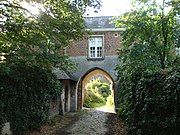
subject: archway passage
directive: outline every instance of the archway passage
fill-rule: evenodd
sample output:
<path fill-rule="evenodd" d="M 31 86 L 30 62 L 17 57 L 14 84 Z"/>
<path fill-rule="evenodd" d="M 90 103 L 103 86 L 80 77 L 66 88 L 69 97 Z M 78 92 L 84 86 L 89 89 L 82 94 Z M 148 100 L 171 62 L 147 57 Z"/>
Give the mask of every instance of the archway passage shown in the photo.
<path fill-rule="evenodd" d="M 100 82 L 106 83 L 108 84 L 111 91 L 111 95 L 113 98 L 113 104 L 114 102 L 114 81 L 110 74 L 104 70 L 100 68 L 96 68 L 98 67 L 94 68 L 93 68 L 86 72 L 79 80 L 77 86 L 77 101 L 78 99 L 77 107 L 78 109 L 82 109 L 84 103 L 84 99 L 85 93 L 87 89 L 86 87 L 88 83 L 93 82 L 91 81 L 98 79 L 102 81 Z"/>

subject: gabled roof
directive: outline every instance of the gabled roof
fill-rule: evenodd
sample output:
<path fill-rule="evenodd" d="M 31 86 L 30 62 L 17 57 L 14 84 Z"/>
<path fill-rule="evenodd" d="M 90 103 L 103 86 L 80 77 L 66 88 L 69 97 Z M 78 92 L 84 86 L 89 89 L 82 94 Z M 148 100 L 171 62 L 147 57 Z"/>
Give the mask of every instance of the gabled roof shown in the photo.
<path fill-rule="evenodd" d="M 101 29 L 110 28 L 115 28 L 115 23 L 113 21 L 114 17 L 112 16 L 102 16 L 100 17 L 85 17 L 85 25 L 87 29 L 99 29 L 103 28 Z"/>
<path fill-rule="evenodd" d="M 59 71 L 55 73 L 57 77 L 57 79 L 63 80 L 67 80 L 71 79 L 67 74 L 65 71 L 61 70 L 59 70 Z"/>

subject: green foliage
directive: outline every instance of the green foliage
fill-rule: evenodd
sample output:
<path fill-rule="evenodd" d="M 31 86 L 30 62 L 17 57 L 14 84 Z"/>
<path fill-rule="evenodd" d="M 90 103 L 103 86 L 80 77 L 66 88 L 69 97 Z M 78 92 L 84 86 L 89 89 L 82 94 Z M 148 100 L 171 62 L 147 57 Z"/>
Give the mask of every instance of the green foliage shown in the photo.
<path fill-rule="evenodd" d="M 111 92 L 109 84 L 105 83 L 102 83 L 99 87 L 99 93 L 106 99 L 110 94 L 111 96 Z"/>
<path fill-rule="evenodd" d="M 87 107 L 92 108 L 99 107 L 105 105 L 105 99 L 101 96 L 103 95 L 100 95 L 97 88 L 93 89 L 86 91 L 84 99 L 84 106 Z"/>
<path fill-rule="evenodd" d="M 11 129 L 15 135 L 19 135 L 23 134 L 28 130 L 33 130 L 38 128 L 47 120 L 49 115 L 49 111 L 50 99 L 56 99 L 60 95 L 61 91 L 61 85 L 53 74 L 49 70 L 45 70 L 39 67 L 35 66 L 30 66 L 22 64 L 13 65 L 8 67 L 7 65 L 1 65 L 0 70 L 0 93 L 1 97 L 0 101 L 1 111 L 0 120 L 0 124 L 2 124 L 6 121 L 10 122 L 11 126 Z"/>
<path fill-rule="evenodd" d="M 76 8 L 78 8 L 82 10 L 84 13 L 86 11 L 87 5 L 89 7 L 93 7 L 94 11 L 94 12 L 98 12 L 98 11 L 101 7 L 102 6 L 101 3 L 102 3 L 101 0 L 77 0 L 79 1 L 75 0 L 71 0 L 71 5 Z"/>
<path fill-rule="evenodd" d="M 174 52 L 175 47 L 179 47 L 179 40 L 180 42 L 179 33 L 180 27 L 178 19 L 179 12 L 177 6 L 173 5 L 175 1 L 168 3 L 164 3 L 161 5 L 157 5 L 155 1 L 145 0 L 145 4 L 141 3 L 140 6 L 131 12 L 126 13 L 117 20 L 117 25 L 127 29 L 122 34 L 122 38 L 123 44 L 121 48 L 119 48 L 119 57 L 120 63 L 116 68 L 119 74 L 119 90 L 118 95 L 119 109 L 118 114 L 126 121 L 129 128 L 129 134 L 136 135 L 162 135 L 176 135 L 180 133 L 178 128 L 180 125 L 179 105 L 180 83 L 180 70 L 179 66 L 180 64 L 179 57 Z M 170 5 L 173 6 L 169 12 L 165 12 Z"/>
<path fill-rule="evenodd" d="M 54 66 L 65 70 L 69 70 L 73 68 L 73 64 L 64 52 L 64 48 L 68 46 L 73 41 L 82 37 L 85 31 L 83 14 L 86 6 L 90 6 L 99 8 L 101 4 L 100 4 L 99 0 L 59 0 L 61 1 L 47 0 L 43 1 L 39 0 L 24 0 L 30 3 L 35 1 L 43 7 L 38 14 L 32 14 L 29 8 L 21 6 L 21 0 L 12 0 L 8 1 L 0 1 L 0 74 L 0 105 L 1 109 L 0 116 L 0 128 L 5 121 L 9 121 L 11 123 L 11 127 L 14 133 L 18 135 L 22 134 L 28 130 L 32 130 L 39 127 L 48 118 L 49 104 L 49 100 L 52 98 L 56 98 L 60 93 L 61 88 L 54 75 L 52 75 L 51 71 Z M 31 5 L 34 9 L 36 8 Z"/>
<path fill-rule="evenodd" d="M 177 135 L 180 131 L 179 132 L 180 117 L 179 112 L 180 108 L 179 106 L 180 102 L 179 98 L 180 92 L 180 69 L 178 68 L 166 73 L 154 72 L 156 73 L 138 73 L 128 76 L 120 78 L 120 83 L 119 87 L 121 92 L 119 94 L 120 101 L 119 102 L 119 109 L 118 113 L 125 119 L 129 128 L 129 134 L 138 135 L 145 135 L 143 134 L 150 135 L 155 134 L 162 135 L 160 134 L 167 135 Z M 136 78 L 137 81 L 133 80 Z"/>
<path fill-rule="evenodd" d="M 87 84 L 87 89 L 89 90 L 93 90 L 97 89 L 99 94 L 103 96 L 105 98 L 107 98 L 111 93 L 110 87 L 109 84 L 101 82 L 99 79 L 97 79 L 93 81 L 92 82 Z"/>
<path fill-rule="evenodd" d="M 179 36 L 180 28 L 178 17 L 178 14 L 176 8 L 172 8 L 169 12 L 165 12 L 170 5 L 166 4 L 160 6 L 153 2 L 151 3 L 146 5 L 142 4 L 142 5 L 137 7 L 131 12 L 126 13 L 121 16 L 117 19 L 116 23 L 118 27 L 124 27 L 127 29 L 122 33 L 123 39 L 123 47 L 119 49 L 119 55 L 124 57 L 122 58 L 123 62 L 129 59 L 129 55 L 125 55 L 128 53 L 132 53 L 130 54 L 135 56 L 139 56 L 138 60 L 142 60 L 142 64 L 144 62 L 148 64 L 149 66 L 151 63 L 156 66 L 154 68 L 159 67 L 163 69 L 172 66 L 174 61 L 176 60 L 176 56 L 172 53 L 174 48 L 179 46 L 179 42 L 180 40 Z M 134 49 L 137 50 L 134 52 L 130 52 Z"/>
<path fill-rule="evenodd" d="M 81 10 L 77 9 L 73 9 L 68 1 L 45 1 L 41 3 L 44 9 L 40 11 L 39 15 L 35 15 L 31 14 L 29 10 L 24 7 L 17 1 L 10 2 L 1 2 L 0 5 L 4 8 L 1 8 L 1 17 L 4 18 L 0 23 L 1 27 L 0 32 L 1 30 L 0 39 L 0 55 L 3 55 L 5 57 L 4 62 L 9 63 L 23 62 L 29 65 L 36 65 L 45 68 L 59 67 L 65 69 L 70 68 L 71 64 L 70 61 L 63 51 L 64 47 L 67 47 L 72 40 L 76 40 L 80 38 L 85 33 L 84 25 L 84 21 Z"/>
<path fill-rule="evenodd" d="M 97 79 L 91 82 L 86 85 L 87 89 L 85 93 L 84 102 L 84 106 L 92 108 L 97 107 L 104 105 L 105 105 L 107 98 L 111 93 L 111 91 L 109 85 L 107 83 L 103 83 L 99 80 Z"/>
<path fill-rule="evenodd" d="M 114 106 L 114 99 L 112 94 L 107 97 L 106 105 L 107 107 L 111 107 Z"/>

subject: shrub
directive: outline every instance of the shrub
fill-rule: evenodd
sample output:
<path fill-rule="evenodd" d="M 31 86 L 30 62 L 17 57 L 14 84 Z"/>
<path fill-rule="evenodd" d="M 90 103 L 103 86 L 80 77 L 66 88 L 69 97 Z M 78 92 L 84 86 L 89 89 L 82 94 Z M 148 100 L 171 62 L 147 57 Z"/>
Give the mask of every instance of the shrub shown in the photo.
<path fill-rule="evenodd" d="M 119 113 L 126 121 L 129 128 L 129 134 L 138 135 L 145 135 L 143 134 L 150 135 L 178 135 L 180 132 L 179 128 L 180 126 L 180 114 L 179 116 L 180 109 L 180 105 L 179 107 L 180 102 L 179 98 L 180 92 L 180 72 L 179 68 L 168 72 L 168 71 L 159 72 L 151 73 L 143 72 L 145 73 L 135 73 L 128 76 L 123 76 L 120 80 L 119 90 L 120 89 L 119 95 L 120 99 L 119 104 Z"/>
<path fill-rule="evenodd" d="M 105 99 L 102 97 L 103 96 L 98 93 L 98 89 L 96 88 L 94 89 L 88 90 L 85 95 L 84 104 L 85 107 L 93 108 L 103 106 L 101 105 L 105 105 Z"/>
<path fill-rule="evenodd" d="M 49 103 L 51 98 L 55 98 L 60 94 L 61 90 L 60 84 L 59 83 L 54 75 L 49 71 L 36 66 L 30 66 L 22 64 L 16 64 L 18 65 L 8 66 L 2 66 L 1 64 L 0 73 L 0 95 L 1 93 L 0 105 L 2 109 L 1 116 L 0 115 L 1 124 L 6 121 L 9 121 L 14 135 L 20 135 L 24 134 L 27 130 L 33 130 L 39 128 L 43 122 L 44 123 L 48 118 L 49 108 Z"/>
<path fill-rule="evenodd" d="M 112 95 L 109 95 L 107 98 L 106 105 L 110 107 L 113 106 L 114 106 L 114 99 Z"/>
<path fill-rule="evenodd" d="M 112 94 L 111 93 L 110 86 L 106 83 L 102 83 L 99 88 L 99 92 L 106 100 L 108 96 Z"/>
<path fill-rule="evenodd" d="M 84 102 L 84 106 L 86 107 L 95 108 L 93 107 L 98 107 L 102 106 L 106 104 L 106 100 L 107 98 L 111 93 L 109 85 L 106 83 L 101 82 L 101 81 L 97 79 L 91 82 L 86 85 L 86 89 L 87 89 L 85 93 Z"/>

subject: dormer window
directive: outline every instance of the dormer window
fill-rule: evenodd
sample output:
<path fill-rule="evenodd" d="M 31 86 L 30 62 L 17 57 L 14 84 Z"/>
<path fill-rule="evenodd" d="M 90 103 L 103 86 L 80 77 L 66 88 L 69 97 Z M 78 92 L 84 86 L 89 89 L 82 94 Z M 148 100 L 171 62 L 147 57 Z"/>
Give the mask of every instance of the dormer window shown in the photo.
<path fill-rule="evenodd" d="M 99 58 L 103 58 L 103 36 L 90 36 L 89 39 L 89 49 L 88 56 L 90 59 Z"/>

